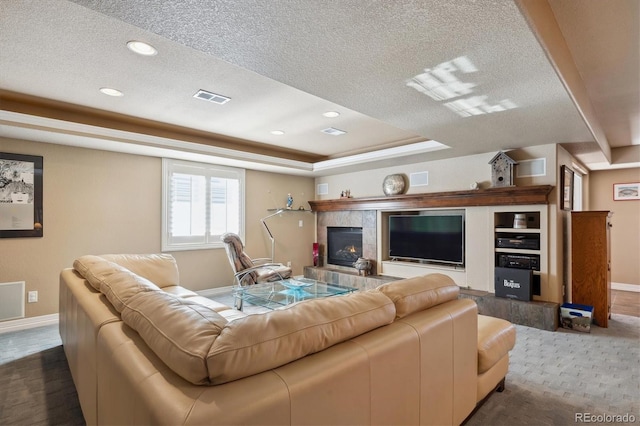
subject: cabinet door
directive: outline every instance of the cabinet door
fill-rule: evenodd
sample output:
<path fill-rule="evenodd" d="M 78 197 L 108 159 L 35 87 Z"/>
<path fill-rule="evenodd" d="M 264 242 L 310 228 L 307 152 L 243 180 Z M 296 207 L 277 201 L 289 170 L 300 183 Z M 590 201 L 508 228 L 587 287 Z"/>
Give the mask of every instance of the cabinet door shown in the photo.
<path fill-rule="evenodd" d="M 610 309 L 610 270 L 609 247 L 609 224 L 608 220 L 609 212 L 603 211 L 596 212 L 572 212 L 571 219 L 571 260 L 572 282 L 572 303 L 589 305 L 594 307 L 594 322 L 601 327 L 607 327 Z"/>

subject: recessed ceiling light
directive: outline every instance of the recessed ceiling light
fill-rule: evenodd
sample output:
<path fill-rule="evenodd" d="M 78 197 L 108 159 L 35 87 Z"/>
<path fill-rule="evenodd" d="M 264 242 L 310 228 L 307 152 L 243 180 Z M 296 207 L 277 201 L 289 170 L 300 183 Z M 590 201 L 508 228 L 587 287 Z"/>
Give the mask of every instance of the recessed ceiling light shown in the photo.
<path fill-rule="evenodd" d="M 340 113 L 336 111 L 328 111 L 322 114 L 325 117 L 330 118 L 334 118 L 340 116 Z"/>
<path fill-rule="evenodd" d="M 116 97 L 121 97 L 125 95 L 120 91 L 116 89 L 104 87 L 99 89 L 100 92 L 106 95 Z"/>
<path fill-rule="evenodd" d="M 132 51 L 138 54 L 146 56 L 153 56 L 158 53 L 156 49 L 152 46 L 144 42 L 138 41 L 129 41 L 126 46 Z"/>
<path fill-rule="evenodd" d="M 327 128 L 320 131 L 322 132 L 330 135 L 337 136 L 342 135 L 348 133 L 345 131 L 341 130 L 331 127 L 329 128 Z"/>
<path fill-rule="evenodd" d="M 285 133 L 284 131 L 280 130 L 274 130 L 270 132 L 271 134 L 281 136 L 279 135 L 284 135 Z"/>

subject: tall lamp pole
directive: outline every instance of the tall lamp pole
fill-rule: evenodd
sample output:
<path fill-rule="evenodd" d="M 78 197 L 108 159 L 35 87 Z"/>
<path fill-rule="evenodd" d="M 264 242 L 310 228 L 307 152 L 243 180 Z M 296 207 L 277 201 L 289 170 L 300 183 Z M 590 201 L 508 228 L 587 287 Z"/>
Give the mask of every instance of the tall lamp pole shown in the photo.
<path fill-rule="evenodd" d="M 281 214 L 284 210 L 285 209 L 279 209 L 274 213 L 269 215 L 261 219 L 260 220 L 262 224 L 266 230 L 269 236 L 271 243 L 271 263 L 275 262 L 274 261 L 275 249 L 275 240 L 272 233 L 266 223 L 266 220 L 274 216 Z"/>

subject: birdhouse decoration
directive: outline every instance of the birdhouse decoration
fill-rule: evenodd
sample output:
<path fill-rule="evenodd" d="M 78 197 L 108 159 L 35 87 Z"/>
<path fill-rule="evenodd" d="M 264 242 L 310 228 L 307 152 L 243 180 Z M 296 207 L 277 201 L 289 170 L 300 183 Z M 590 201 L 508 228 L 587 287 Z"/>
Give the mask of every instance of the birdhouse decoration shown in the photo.
<path fill-rule="evenodd" d="M 491 159 L 489 163 L 491 166 L 491 181 L 492 187 L 505 187 L 514 186 L 514 165 L 519 164 L 503 152 L 501 151 Z"/>

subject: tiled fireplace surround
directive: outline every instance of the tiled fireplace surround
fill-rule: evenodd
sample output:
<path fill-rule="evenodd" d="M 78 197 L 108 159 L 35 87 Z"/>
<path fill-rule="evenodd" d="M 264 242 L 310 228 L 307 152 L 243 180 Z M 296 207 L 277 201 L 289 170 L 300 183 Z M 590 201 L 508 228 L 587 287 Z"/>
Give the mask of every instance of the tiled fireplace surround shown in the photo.
<path fill-rule="evenodd" d="M 317 212 L 317 239 L 322 251 L 322 265 L 327 265 L 327 227 L 337 226 L 344 227 L 362 227 L 363 251 L 363 257 L 374 261 L 371 272 L 372 276 L 377 274 L 375 260 L 377 256 L 376 211 L 372 210 L 365 210 L 363 211 L 353 211 Z M 342 267 L 334 265 L 330 265 L 332 268 L 341 269 Z M 353 268 L 343 268 L 347 271 L 353 271 Z"/>

